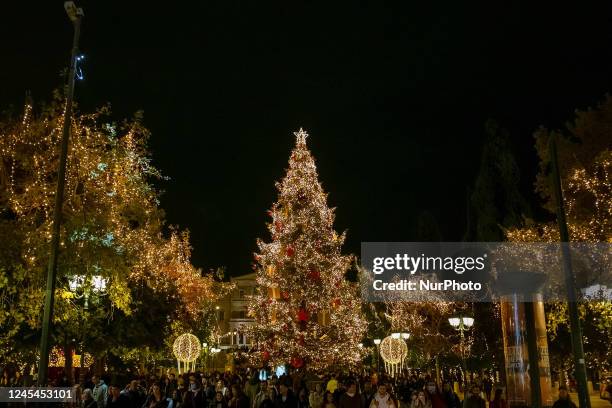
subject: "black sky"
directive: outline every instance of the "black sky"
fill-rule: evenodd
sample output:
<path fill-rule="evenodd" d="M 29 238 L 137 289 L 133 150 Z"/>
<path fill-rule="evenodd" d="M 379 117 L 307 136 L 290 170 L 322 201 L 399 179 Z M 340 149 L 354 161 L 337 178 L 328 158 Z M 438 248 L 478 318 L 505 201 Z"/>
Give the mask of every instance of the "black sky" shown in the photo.
<path fill-rule="evenodd" d="M 310 132 L 309 144 L 317 160 L 321 180 L 333 206 L 338 206 L 336 228 L 348 231 L 347 251 L 358 252 L 360 241 L 413 241 L 415 222 L 424 209 L 436 215 L 445 240 L 459 240 L 465 227 L 465 192 L 477 173 L 484 122 L 491 117 L 510 130 L 522 173 L 525 194 L 529 194 L 535 171 L 532 132 L 540 125 L 560 127 L 576 108 L 594 106 L 612 87 L 612 2 L 461 2 L 374 2 L 250 1 L 149 2 L 85 0 L 79 3 L 85 8 L 80 49 L 86 54 L 85 81 L 78 84 L 76 95 L 82 111 L 109 101 L 117 117 L 130 116 L 135 110 L 144 109 L 146 125 L 153 131 L 151 145 L 155 164 L 172 180 L 161 185 L 168 222 L 191 230 L 195 265 L 206 268 L 227 265 L 230 274 L 248 273 L 256 237 L 267 237 L 265 212 L 275 199 L 274 181 L 282 177 L 294 139 L 291 133 L 301 126 Z M 16 2 L 4 6 L 1 18 L 0 108 L 22 104 L 26 89 L 39 101 L 49 98 L 51 90 L 62 83 L 58 73 L 67 63 L 72 30 L 60 1 Z"/>

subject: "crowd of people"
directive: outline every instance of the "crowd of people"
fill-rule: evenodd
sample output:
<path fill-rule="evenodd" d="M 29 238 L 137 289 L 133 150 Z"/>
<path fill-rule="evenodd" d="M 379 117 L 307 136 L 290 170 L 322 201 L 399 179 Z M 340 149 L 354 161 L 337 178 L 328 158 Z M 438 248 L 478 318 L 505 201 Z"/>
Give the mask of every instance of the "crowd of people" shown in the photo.
<path fill-rule="evenodd" d="M 507 408 L 502 388 L 493 389 L 493 383 L 486 377 L 473 381 L 461 400 L 449 381 L 440 385 L 427 374 L 404 374 L 395 378 L 366 374 L 340 374 L 330 373 L 322 376 L 308 375 L 298 370 L 280 376 L 272 375 L 269 378 L 257 369 L 231 372 L 191 372 L 178 375 L 168 372 L 162 376 L 148 375 L 121 382 L 93 374 L 81 384 L 73 385 L 76 401 L 66 406 L 89 408 L 461 408 Z M 555 408 L 575 408 L 566 390 L 561 387 Z M 5 372 L 0 380 L 0 386 L 18 386 L 19 377 L 10 379 Z M 58 379 L 56 385 L 69 386 L 66 376 Z"/>

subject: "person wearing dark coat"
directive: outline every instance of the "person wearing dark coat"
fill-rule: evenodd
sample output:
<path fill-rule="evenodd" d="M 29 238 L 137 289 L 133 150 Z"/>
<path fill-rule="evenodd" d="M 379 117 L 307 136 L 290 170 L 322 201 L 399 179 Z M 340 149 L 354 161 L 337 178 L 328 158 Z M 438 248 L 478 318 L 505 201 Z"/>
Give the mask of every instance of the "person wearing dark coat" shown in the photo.
<path fill-rule="evenodd" d="M 469 393 L 466 393 L 466 397 L 463 402 L 463 408 L 486 408 L 486 402 L 480 395 L 480 389 L 478 385 L 473 385 L 471 388 Z"/>
<path fill-rule="evenodd" d="M 130 402 L 129 397 L 125 394 L 120 392 L 120 387 L 116 384 L 112 384 L 109 389 L 109 395 L 107 399 L 106 408 L 130 408 Z"/>
<path fill-rule="evenodd" d="M 289 387 L 287 383 L 281 383 L 279 388 L 280 392 L 275 401 L 275 408 L 297 408 L 297 399 Z"/>
<path fill-rule="evenodd" d="M 353 380 L 349 380 L 346 385 L 347 387 L 346 392 L 342 393 L 339 399 L 339 408 L 363 408 L 364 401 L 361 396 L 358 392 L 356 382 Z"/>
<path fill-rule="evenodd" d="M 210 401 L 209 408 L 228 408 L 227 402 L 226 401 L 221 391 L 217 391 L 212 400 Z"/>
<path fill-rule="evenodd" d="M 559 388 L 559 399 L 554 403 L 552 407 L 555 408 L 577 408 L 575 403 L 570 399 L 567 389 L 563 386 L 562 386 L 560 387 Z"/>
<path fill-rule="evenodd" d="M 239 385 L 235 384 L 231 386 L 232 398 L 229 404 L 229 408 L 250 408 L 249 399 L 246 395 L 242 390 L 242 389 Z"/>
<path fill-rule="evenodd" d="M 83 392 L 82 397 L 82 408 L 97 408 L 97 403 L 93 398 L 92 390 L 90 388 L 86 388 Z"/>
<path fill-rule="evenodd" d="M 184 392 L 183 399 L 183 408 L 206 408 L 206 397 L 204 391 L 201 386 L 201 382 L 196 380 L 195 376 L 191 375 L 189 378 L 189 389 Z"/>

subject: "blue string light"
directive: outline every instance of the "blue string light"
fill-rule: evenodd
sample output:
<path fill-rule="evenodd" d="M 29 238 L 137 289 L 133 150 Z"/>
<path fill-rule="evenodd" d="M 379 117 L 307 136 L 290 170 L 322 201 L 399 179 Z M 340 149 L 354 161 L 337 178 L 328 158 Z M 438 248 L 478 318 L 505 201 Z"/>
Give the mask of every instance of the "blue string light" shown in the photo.
<path fill-rule="evenodd" d="M 75 74 L 77 79 L 79 80 L 83 80 L 84 78 L 84 73 L 79 63 L 85 59 L 85 54 L 81 54 L 76 57 L 75 66 Z"/>

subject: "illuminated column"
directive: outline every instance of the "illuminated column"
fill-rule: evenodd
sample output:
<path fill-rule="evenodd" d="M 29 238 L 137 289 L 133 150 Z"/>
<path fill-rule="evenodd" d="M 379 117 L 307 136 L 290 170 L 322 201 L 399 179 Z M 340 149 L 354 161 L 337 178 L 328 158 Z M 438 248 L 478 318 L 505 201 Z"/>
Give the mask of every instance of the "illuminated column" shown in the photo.
<path fill-rule="evenodd" d="M 541 398 L 542 406 L 549 407 L 553 405 L 551 376 L 550 367 L 547 338 L 546 326 L 544 306 L 541 296 L 537 300 L 532 303 L 534 314 L 535 330 L 538 356 L 539 374 Z"/>
<path fill-rule="evenodd" d="M 552 406 L 550 367 L 547 342 L 544 309 L 541 295 L 532 295 L 527 299 L 531 301 L 525 304 L 523 295 L 504 295 L 501 300 L 501 310 L 507 389 L 508 407 L 515 407 L 540 406 L 547 407 Z M 530 349 L 532 354 L 530 359 Z"/>
<path fill-rule="evenodd" d="M 527 373 L 528 361 L 528 354 L 525 329 L 524 304 L 521 296 L 515 294 L 502 297 L 501 302 L 501 313 L 502 327 L 505 361 L 507 400 L 509 407 L 526 407 L 531 405 L 531 394 L 528 372 Z"/>

